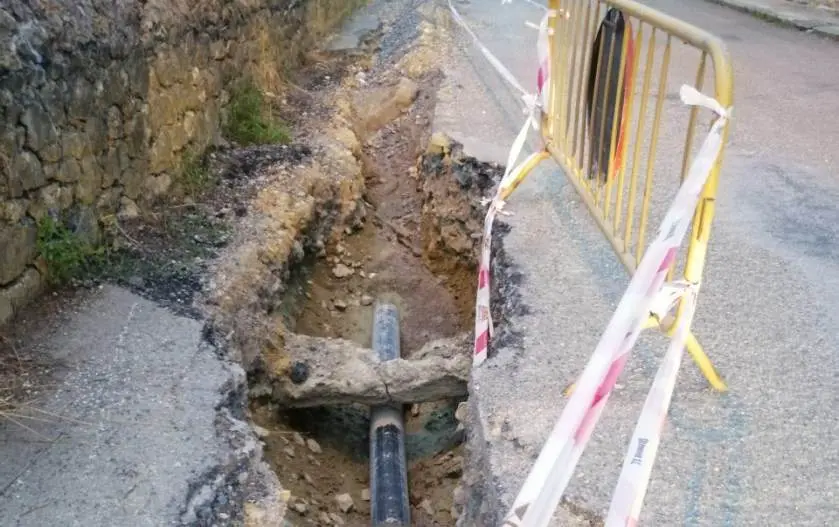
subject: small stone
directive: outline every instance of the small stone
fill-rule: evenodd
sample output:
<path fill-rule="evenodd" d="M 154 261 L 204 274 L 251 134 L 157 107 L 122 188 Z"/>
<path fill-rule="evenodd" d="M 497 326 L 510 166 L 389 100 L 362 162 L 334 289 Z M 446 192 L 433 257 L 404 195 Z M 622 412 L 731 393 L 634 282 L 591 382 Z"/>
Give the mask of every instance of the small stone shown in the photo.
<path fill-rule="evenodd" d="M 414 418 L 415 417 L 419 416 L 420 412 L 420 405 L 418 404 L 413 404 L 411 407 L 411 414 Z"/>
<path fill-rule="evenodd" d="M 368 295 L 363 295 L 360 300 L 361 305 L 364 306 L 371 306 L 374 300 L 372 296 Z"/>
<path fill-rule="evenodd" d="M 336 525 L 341 526 L 346 524 L 345 520 L 339 515 L 335 513 L 329 513 L 328 517 L 334 525 Z"/>
<path fill-rule="evenodd" d="M 332 521 L 328 513 L 324 512 L 320 512 L 318 519 L 321 525 L 332 525 Z"/>
<path fill-rule="evenodd" d="M 290 378 L 293 384 L 300 384 L 304 382 L 308 379 L 309 375 L 309 368 L 307 364 L 303 362 L 295 362 L 292 366 L 290 372 Z"/>
<path fill-rule="evenodd" d="M 466 501 L 466 492 L 462 485 L 458 485 L 453 492 L 453 503 L 460 506 L 465 505 Z"/>
<path fill-rule="evenodd" d="M 370 491 L 367 487 L 361 491 L 360 496 L 362 501 L 370 501 Z"/>
<path fill-rule="evenodd" d="M 302 476 L 304 481 L 309 484 L 312 485 L 314 485 L 314 481 L 311 476 L 305 473 L 303 473 Z"/>
<path fill-rule="evenodd" d="M 318 442 L 311 438 L 306 440 L 306 444 L 309 450 L 314 453 L 317 454 L 323 453 L 321 447 L 318 443 Z"/>
<path fill-rule="evenodd" d="M 447 135 L 441 132 L 435 132 L 429 140 L 427 151 L 428 154 L 444 154 L 450 150 L 451 142 Z"/>
<path fill-rule="evenodd" d="M 297 444 L 301 446 L 305 446 L 306 442 L 302 435 L 298 432 L 294 432 L 292 436 L 293 441 Z"/>
<path fill-rule="evenodd" d="M 467 416 L 468 407 L 466 402 L 460 402 L 457 407 L 455 413 L 455 417 L 459 422 L 463 422 L 466 420 Z"/>
<path fill-rule="evenodd" d="M 339 262 L 332 270 L 332 274 L 337 278 L 342 279 L 350 276 L 354 274 L 354 270 L 347 266 Z"/>
<path fill-rule="evenodd" d="M 294 510 L 298 512 L 298 513 L 302 515 L 306 514 L 308 510 L 308 506 L 303 502 L 302 501 L 298 501 L 293 504 L 293 506 Z"/>
<path fill-rule="evenodd" d="M 333 305 L 337 310 L 341 311 L 345 311 L 348 307 L 346 302 L 345 301 L 340 299 L 337 299 L 333 301 Z"/>
<path fill-rule="evenodd" d="M 295 452 L 293 447 L 290 446 L 285 448 L 284 447 L 283 452 L 290 458 L 294 458 L 295 456 Z"/>
<path fill-rule="evenodd" d="M 430 501 L 427 499 L 423 499 L 419 506 L 424 512 L 430 516 L 433 516 L 435 511 L 434 510 L 432 506 Z"/>
<path fill-rule="evenodd" d="M 457 478 L 461 476 L 463 472 L 463 457 L 459 456 L 455 456 L 447 465 L 446 470 L 446 476 L 450 478 Z"/>
<path fill-rule="evenodd" d="M 406 78 L 401 78 L 394 94 L 394 99 L 399 106 L 409 106 L 417 97 L 419 89 L 416 83 L 410 79 Z"/>
<path fill-rule="evenodd" d="M 267 438 L 271 433 L 270 431 L 260 426 L 256 425 L 252 425 L 255 434 L 261 439 Z"/>
<path fill-rule="evenodd" d="M 347 513 L 351 511 L 354 507 L 354 503 L 351 496 L 346 493 L 335 496 L 337 497 L 335 499 L 339 508 L 342 512 Z"/>
<path fill-rule="evenodd" d="M 134 201 L 130 198 L 123 196 L 119 201 L 119 212 L 117 212 L 117 218 L 124 220 L 132 220 L 140 216 L 140 209 Z"/>

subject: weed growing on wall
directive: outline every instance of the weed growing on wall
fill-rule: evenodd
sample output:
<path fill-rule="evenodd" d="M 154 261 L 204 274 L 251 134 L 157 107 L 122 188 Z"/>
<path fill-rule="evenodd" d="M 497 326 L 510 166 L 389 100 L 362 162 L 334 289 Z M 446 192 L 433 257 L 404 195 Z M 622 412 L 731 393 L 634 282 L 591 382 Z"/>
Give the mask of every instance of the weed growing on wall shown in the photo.
<path fill-rule="evenodd" d="M 207 167 L 202 156 L 194 151 L 188 149 L 182 158 L 180 182 L 186 195 L 195 199 L 206 191 L 216 183 L 216 179 L 212 173 Z"/>
<path fill-rule="evenodd" d="M 290 139 L 290 134 L 286 125 L 272 116 L 269 105 L 267 105 L 263 94 L 250 80 L 242 84 L 232 91 L 227 122 L 224 132 L 227 137 L 243 146 L 280 143 L 288 143 Z"/>
<path fill-rule="evenodd" d="M 38 223 L 37 250 L 46 263 L 48 281 L 54 285 L 62 285 L 68 283 L 71 279 L 80 277 L 85 272 L 101 263 L 106 257 L 107 249 L 103 246 L 96 246 L 74 232 L 61 222 L 46 214 Z"/>

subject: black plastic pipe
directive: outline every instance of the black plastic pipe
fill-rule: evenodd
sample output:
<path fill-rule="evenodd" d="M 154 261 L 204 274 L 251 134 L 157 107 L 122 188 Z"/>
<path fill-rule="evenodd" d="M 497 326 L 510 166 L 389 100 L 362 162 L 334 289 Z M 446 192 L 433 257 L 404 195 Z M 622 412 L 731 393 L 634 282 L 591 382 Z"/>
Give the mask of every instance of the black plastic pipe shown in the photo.
<path fill-rule="evenodd" d="M 401 404 L 375 406 L 371 408 L 370 441 L 370 462 L 371 518 L 373 527 L 386 526 L 410 526 L 410 508 L 408 494 L 407 469 L 404 439 L 404 409 Z M 372 337 L 372 348 L 381 362 L 400 358 L 399 312 L 393 304 L 379 303 L 375 307 Z"/>

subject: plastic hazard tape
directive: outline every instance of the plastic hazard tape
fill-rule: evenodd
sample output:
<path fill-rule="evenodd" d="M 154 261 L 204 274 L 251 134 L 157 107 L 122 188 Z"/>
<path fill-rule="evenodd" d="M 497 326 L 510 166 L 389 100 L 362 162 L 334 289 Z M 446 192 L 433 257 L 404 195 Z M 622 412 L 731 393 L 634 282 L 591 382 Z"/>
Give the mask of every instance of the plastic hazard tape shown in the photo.
<path fill-rule="evenodd" d="M 657 236 L 643 257 L 598 345 L 584 370 L 559 419 L 542 449 L 504 522 L 505 526 L 530 527 L 547 527 L 588 441 L 642 328 L 652 309 L 661 307 L 660 294 L 672 298 L 673 288 L 662 288 L 669 269 L 688 230 L 702 190 L 720 152 L 723 131 L 730 117 L 731 110 L 723 108 L 716 100 L 701 94 L 692 87 L 683 85 L 679 91 L 684 104 L 705 107 L 715 112 L 718 117 L 692 163 L 689 171 L 662 223 Z M 692 317 L 693 299 L 697 285 L 682 288 L 684 293 L 691 292 L 661 370 L 657 375 L 637 425 L 613 500 L 607 525 L 611 527 L 631 525 L 638 517 L 660 437 L 661 427 L 671 396 Z"/>
<path fill-rule="evenodd" d="M 611 527 L 631 527 L 637 525 L 660 441 L 662 431 L 673 393 L 695 309 L 699 285 L 693 283 L 682 297 L 682 314 L 665 356 L 651 387 L 629 445 L 607 517 L 606 526 Z"/>
<path fill-rule="evenodd" d="M 527 117 L 509 151 L 505 172 L 493 198 L 485 202 L 489 207 L 485 216 L 478 270 L 478 284 L 476 296 L 475 335 L 473 353 L 473 365 L 478 366 L 486 360 L 490 340 L 495 332 L 490 310 L 490 267 L 492 230 L 496 214 L 507 214 L 504 210 L 504 198 L 519 181 L 523 168 L 539 153 L 533 153 L 520 164 L 516 165 L 524 146 L 530 127 L 539 131 L 543 110 L 547 105 L 548 94 L 545 88 L 550 85 L 549 18 L 556 16 L 556 11 L 546 9 L 538 27 L 537 52 L 539 66 L 537 71 L 536 80 L 537 89 L 535 95 L 526 91 L 511 72 L 498 60 L 480 40 L 449 0 L 448 4 L 454 20 L 464 29 L 487 60 L 495 69 L 520 95 L 524 102 Z"/>

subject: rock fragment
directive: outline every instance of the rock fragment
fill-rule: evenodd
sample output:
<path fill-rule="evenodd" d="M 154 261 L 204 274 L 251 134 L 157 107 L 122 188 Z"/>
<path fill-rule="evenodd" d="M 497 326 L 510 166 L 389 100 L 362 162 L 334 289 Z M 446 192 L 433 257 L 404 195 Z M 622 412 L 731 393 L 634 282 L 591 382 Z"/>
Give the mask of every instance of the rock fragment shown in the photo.
<path fill-rule="evenodd" d="M 304 502 L 301 499 L 300 501 L 296 501 L 292 506 L 295 511 L 302 515 L 306 514 L 308 511 L 308 505 Z"/>
<path fill-rule="evenodd" d="M 339 263 L 333 267 L 332 272 L 333 276 L 339 279 L 346 278 L 354 274 L 354 270 L 343 263 Z"/>
<path fill-rule="evenodd" d="M 431 504 L 431 502 L 427 499 L 423 499 L 419 506 L 427 515 L 432 516 L 433 516 L 435 511 Z"/>
<path fill-rule="evenodd" d="M 256 425 L 252 425 L 252 428 L 257 437 L 261 438 L 259 439 L 264 439 L 270 436 L 271 432 L 268 430 L 260 426 Z"/>
<path fill-rule="evenodd" d="M 336 496 L 335 500 L 339 508 L 342 512 L 347 513 L 351 511 L 354 507 L 354 503 L 352 498 L 349 493 L 344 493 Z"/>
<path fill-rule="evenodd" d="M 306 440 L 306 444 L 309 450 L 314 453 L 318 454 L 322 453 L 322 450 L 318 442 L 311 438 Z"/>

